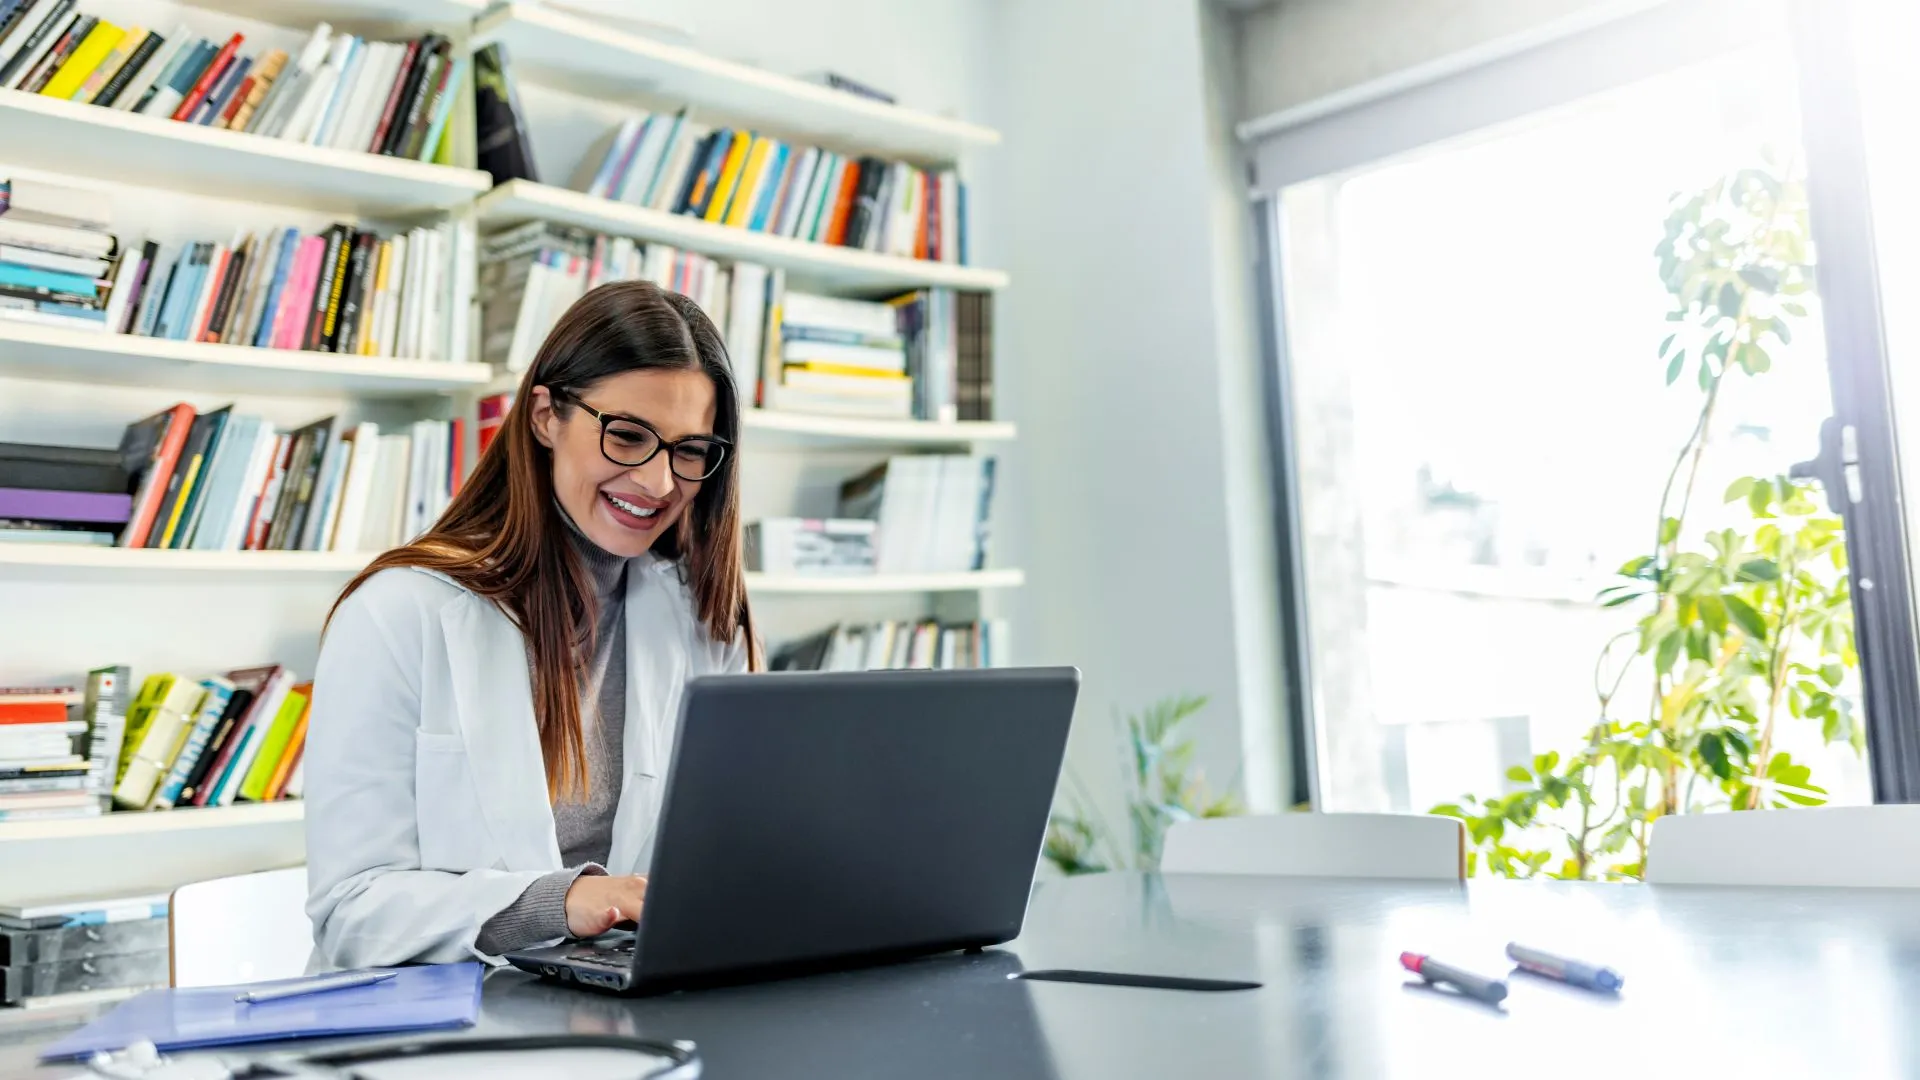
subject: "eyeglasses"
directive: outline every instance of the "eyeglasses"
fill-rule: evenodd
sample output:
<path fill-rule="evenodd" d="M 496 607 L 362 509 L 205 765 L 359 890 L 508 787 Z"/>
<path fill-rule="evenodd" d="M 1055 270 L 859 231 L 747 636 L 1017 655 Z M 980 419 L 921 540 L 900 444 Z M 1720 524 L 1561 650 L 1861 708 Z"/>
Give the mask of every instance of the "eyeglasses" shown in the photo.
<path fill-rule="evenodd" d="M 637 468 L 648 463 L 663 449 L 667 450 L 670 469 L 677 478 L 689 482 L 700 482 L 714 474 L 725 461 L 728 442 L 716 436 L 694 436 L 669 442 L 649 425 L 637 419 L 606 414 L 589 405 L 573 393 L 550 386 L 549 391 L 557 399 L 563 399 L 576 405 L 595 418 L 601 426 L 600 446 L 603 454 L 609 461 L 627 468 Z"/>

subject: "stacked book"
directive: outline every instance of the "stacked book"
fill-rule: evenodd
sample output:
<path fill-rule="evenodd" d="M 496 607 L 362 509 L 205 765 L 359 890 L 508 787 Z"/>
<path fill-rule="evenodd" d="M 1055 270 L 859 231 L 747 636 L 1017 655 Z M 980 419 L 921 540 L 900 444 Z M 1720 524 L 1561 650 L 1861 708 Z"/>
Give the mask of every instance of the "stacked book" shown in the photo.
<path fill-rule="evenodd" d="M 872 574 L 876 564 L 876 521 L 856 519 L 808 519 L 787 517 L 762 519 L 748 524 L 744 530 L 745 562 L 748 570 L 767 573 L 830 576 Z"/>
<path fill-rule="evenodd" d="M 980 622 L 944 624 L 931 620 L 918 622 L 886 621 L 862 625 L 840 624 L 776 650 L 769 664 L 773 670 L 857 671 L 891 669 L 961 669 L 1006 666 L 1007 623 L 1002 618 Z"/>
<path fill-rule="evenodd" d="M 915 386 L 909 372 L 909 353 L 893 304 L 819 296 L 788 290 L 781 299 L 777 352 L 771 348 L 762 375 L 762 407 L 777 410 L 850 416 L 904 419 L 915 415 Z"/>
<path fill-rule="evenodd" d="M 132 810 L 162 810 L 185 806 L 210 807 L 297 797 L 302 789 L 302 760 L 312 684 L 296 682 L 294 674 L 277 664 L 238 670 L 197 680 L 173 674 L 149 675 L 128 708 L 121 751 L 115 766 L 112 800 L 114 807 Z"/>
<path fill-rule="evenodd" d="M 0 542 L 110 546 L 131 515 L 130 477 L 117 450 L 29 444 L 0 443 Z"/>
<path fill-rule="evenodd" d="M 168 896 L 164 893 L 110 898 L 92 898 L 25 904 L 8 902 L 0 896 L 0 1005 L 29 1008 L 110 1000 L 167 984 L 169 976 L 168 927 Z"/>
<path fill-rule="evenodd" d="M 840 486 L 839 517 L 868 519 L 876 522 L 876 573 L 968 572 L 983 569 L 987 563 L 990 514 L 994 484 L 995 458 L 969 455 L 914 455 L 896 457 Z"/>
<path fill-rule="evenodd" d="M 586 155 L 573 188 L 597 196 L 768 234 L 910 258 L 966 264 L 966 190 L 954 170 L 931 170 L 874 157 L 855 158 L 740 129 L 708 126 L 690 119 L 685 110 L 632 116 L 607 133 L 600 144 Z"/>
<path fill-rule="evenodd" d="M 129 244 L 116 267 L 103 325 L 111 330 L 145 337 L 358 355 L 465 361 L 467 352 L 472 230 L 469 224 L 451 222 L 385 235 L 340 223 L 308 236 L 296 228 L 236 232 L 228 243 Z"/>
<path fill-rule="evenodd" d="M 27 820 L 98 815 L 102 803 L 94 789 L 87 751 L 87 723 L 82 713 L 83 700 L 76 687 L 30 687 L 26 688 L 0 688 L 0 821 Z"/>
<path fill-rule="evenodd" d="M 380 551 L 401 544 L 425 531 L 438 519 L 464 475 L 464 421 L 417 420 L 400 431 L 386 433 L 373 421 L 347 426 L 332 416 L 284 433 L 262 418 L 234 413 L 230 406 L 199 414 L 184 402 L 128 426 L 119 450 L 134 489 L 128 522 L 118 538 L 120 546 L 225 551 L 255 550 Z"/>
<path fill-rule="evenodd" d="M 249 50 L 243 34 L 202 39 L 183 24 L 164 34 L 139 26 L 123 27 L 79 9 L 74 0 L 0 0 L 0 86 L 76 102 L 296 142 L 426 161 L 447 161 L 449 121 L 467 63 L 445 35 L 429 34 L 408 42 L 367 41 L 320 24 L 295 54 L 281 49 Z"/>
<path fill-rule="evenodd" d="M 112 206 L 103 193 L 17 177 L 0 181 L 0 318 L 88 330 L 105 328 L 109 278 L 118 243 L 109 231 Z"/>
<path fill-rule="evenodd" d="M 100 813 L 112 788 L 129 704 L 130 674 L 123 665 L 90 671 L 84 692 L 75 686 L 0 689 L 0 821 L 91 816 Z"/>

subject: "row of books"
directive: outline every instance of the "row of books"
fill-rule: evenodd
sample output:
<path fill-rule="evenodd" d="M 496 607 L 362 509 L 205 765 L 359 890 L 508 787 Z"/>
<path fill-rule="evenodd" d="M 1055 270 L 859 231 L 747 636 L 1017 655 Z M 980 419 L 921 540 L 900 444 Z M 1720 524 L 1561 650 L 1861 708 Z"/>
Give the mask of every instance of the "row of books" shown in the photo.
<path fill-rule="evenodd" d="M 630 116 L 607 134 L 585 157 L 572 187 L 588 194 L 764 233 L 909 258 L 966 264 L 966 190 L 954 170 L 925 170 L 906 163 L 870 157 L 853 158 L 816 147 L 794 145 L 765 134 L 698 123 L 683 110 Z"/>
<path fill-rule="evenodd" d="M 197 679 L 171 674 L 150 675 L 126 709 L 125 729 L 111 797 L 116 809 L 161 810 L 182 806 L 211 807 L 298 797 L 303 785 L 302 759 L 312 688 L 280 665 L 265 665 Z"/>
<path fill-rule="evenodd" d="M 988 561 L 991 512 L 996 464 L 992 456 L 950 454 L 897 456 L 840 486 L 838 518 L 871 520 L 875 523 L 873 568 L 875 573 L 962 572 L 984 569 Z"/>
<path fill-rule="evenodd" d="M 468 332 L 465 297 L 472 293 L 460 270 L 471 262 L 462 247 L 473 236 L 470 225 L 449 222 L 386 236 L 340 223 L 309 236 L 294 228 L 237 232 L 227 244 L 208 242 L 130 247 L 120 259 L 102 324 L 106 329 L 140 336 L 358 355 L 433 360 L 464 359 Z"/>
<path fill-rule="evenodd" d="M 347 426 L 334 416 L 285 432 L 261 417 L 233 413 L 231 405 L 200 414 L 184 402 L 129 425 L 117 449 L 0 444 L 0 541 L 227 551 L 253 550 L 372 551 L 388 549 L 425 530 L 444 510 L 465 471 L 464 420 L 420 420 L 386 434 L 372 421 Z"/>
<path fill-rule="evenodd" d="M 894 669 L 965 669 L 1007 666 L 1007 620 L 992 619 L 978 622 L 943 624 L 933 620 L 914 622 L 894 620 L 865 624 L 838 624 L 782 647 L 771 656 L 770 667 L 778 671 L 852 671 Z"/>
<path fill-rule="evenodd" d="M 28 1008 L 100 1002 L 168 984 L 168 896 L 162 893 L 43 902 L 20 903 L 0 895 L 0 1006 Z"/>
<path fill-rule="evenodd" d="M 105 192 L 17 178 L 0 183 L 0 317 L 156 338 L 439 361 L 466 357 L 474 230 L 469 222 L 448 222 L 385 236 L 341 223 L 308 236 L 296 228 L 236 232 L 228 243 L 120 243 L 105 229 L 113 208 Z"/>
<path fill-rule="evenodd" d="M 744 558 L 747 570 L 767 573 L 828 576 L 856 576 L 875 573 L 877 552 L 877 522 L 869 519 L 811 519 L 791 517 L 777 517 L 748 522 L 743 530 Z"/>
<path fill-rule="evenodd" d="M 108 807 L 141 810 L 220 806 L 298 796 L 303 786 L 299 767 L 312 688 L 278 665 L 254 667 L 199 679 L 168 673 L 149 675 L 134 694 L 129 668 L 120 664 L 90 671 L 84 690 L 73 686 L 0 688 L 0 821 L 96 816 Z"/>
<path fill-rule="evenodd" d="M 525 371 L 552 327 L 573 303 L 598 285 L 625 280 L 647 280 L 694 299 L 726 335 L 737 272 L 746 266 L 730 267 L 711 258 L 658 243 L 643 244 L 633 239 L 593 234 L 534 221 L 484 238 L 480 248 L 481 360 L 510 371 Z M 732 352 L 733 336 L 726 337 Z"/>
<path fill-rule="evenodd" d="M 235 33 L 224 40 L 200 38 L 183 24 L 164 35 L 140 26 L 123 27 L 78 9 L 74 0 L 0 0 L 0 86 L 92 105 L 303 143 L 422 160 L 448 161 L 446 133 L 467 61 L 454 55 L 451 40 L 437 33 L 398 43 L 365 40 L 319 24 L 297 54 L 274 48 L 248 56 L 244 34 Z"/>
<path fill-rule="evenodd" d="M 648 244 L 536 222 L 487 236 L 481 243 L 482 358 L 509 371 L 524 371 L 554 324 L 587 291 L 609 281 L 643 279 L 693 298 L 720 330 L 745 391 L 750 380 L 755 403 L 768 409 L 825 414 L 948 421 L 991 419 L 991 294 L 921 289 L 881 302 L 828 297 L 787 289 L 785 272 L 750 263 L 726 264 L 661 243 Z"/>

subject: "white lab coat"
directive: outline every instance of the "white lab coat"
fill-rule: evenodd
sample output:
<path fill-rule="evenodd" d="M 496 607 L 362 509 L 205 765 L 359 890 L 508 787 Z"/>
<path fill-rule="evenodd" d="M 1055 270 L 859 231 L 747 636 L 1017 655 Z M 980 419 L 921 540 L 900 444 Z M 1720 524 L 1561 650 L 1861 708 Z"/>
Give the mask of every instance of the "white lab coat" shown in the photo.
<path fill-rule="evenodd" d="M 562 867 L 532 706 L 529 658 L 524 636 L 497 607 L 431 570 L 393 569 L 376 574 L 340 606 L 325 637 L 315 676 L 314 701 L 303 766 L 310 891 L 306 908 L 314 929 L 317 966 L 364 967 L 418 960 L 443 962 L 474 958 L 499 962 L 474 948 L 479 928 L 538 878 Z M 673 562 L 649 555 L 631 564 L 627 582 L 624 772 L 606 869 L 613 874 L 644 873 L 649 863 L 680 698 L 688 677 L 747 669 L 744 640 L 726 645 L 710 639 Z"/>

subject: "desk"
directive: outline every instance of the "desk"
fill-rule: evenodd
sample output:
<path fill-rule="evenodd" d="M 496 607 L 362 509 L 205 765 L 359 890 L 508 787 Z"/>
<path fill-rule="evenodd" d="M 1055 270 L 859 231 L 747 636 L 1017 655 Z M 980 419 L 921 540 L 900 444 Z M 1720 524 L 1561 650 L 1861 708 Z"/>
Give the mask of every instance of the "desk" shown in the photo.
<path fill-rule="evenodd" d="M 490 1034 L 593 1030 L 697 1040 L 707 1061 L 706 1077 L 1104 1078 L 1153 1077 L 1447 1078 L 1802 1077 L 1854 1080 L 1920 1076 L 1920 893 L 1895 891 L 1741 890 L 1490 881 L 1469 886 L 1184 876 L 1106 875 L 1040 884 L 1021 940 L 981 956 L 946 956 L 878 969 L 651 999 L 614 999 L 551 986 L 510 971 L 489 977 L 480 1031 Z M 1396 963 L 1400 950 L 1426 951 L 1473 970 L 1497 973 L 1509 938 L 1616 966 L 1628 980 L 1617 1001 L 1516 974 L 1504 1011 L 1411 984 Z M 1214 995 L 1006 980 L 1020 966 L 1097 968 L 1259 979 L 1262 990 Z M 0 1073 L 57 1032 L 0 1029 Z M 16 1076 L 68 1076 L 69 1069 L 17 1072 Z"/>

